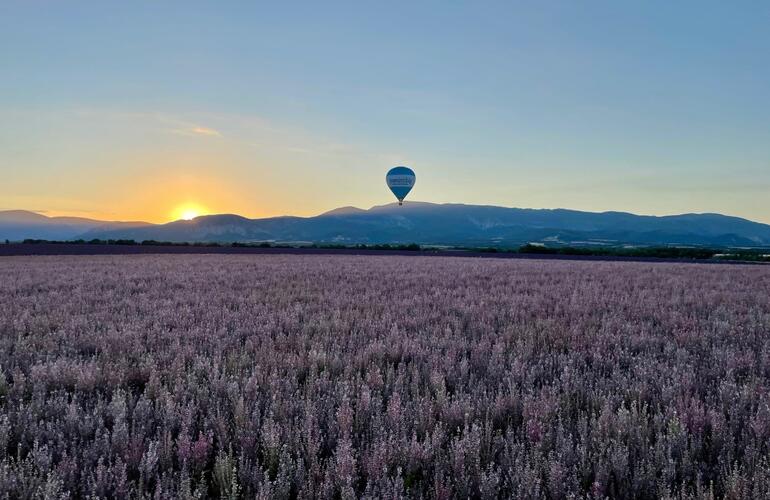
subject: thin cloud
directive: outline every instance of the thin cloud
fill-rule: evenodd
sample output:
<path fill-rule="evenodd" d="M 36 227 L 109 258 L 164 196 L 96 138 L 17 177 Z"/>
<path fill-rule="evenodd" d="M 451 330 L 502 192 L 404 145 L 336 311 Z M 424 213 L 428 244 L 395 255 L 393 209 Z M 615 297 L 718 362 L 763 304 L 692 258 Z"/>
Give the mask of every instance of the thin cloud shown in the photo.
<path fill-rule="evenodd" d="M 217 130 L 205 127 L 193 127 L 192 132 L 198 135 L 211 136 L 222 137 L 222 134 Z"/>
<path fill-rule="evenodd" d="M 218 131 L 220 130 L 214 130 L 213 128 L 203 127 L 196 127 L 192 130 L 197 134 L 202 135 L 212 135 L 216 137 L 222 137 L 222 134 Z"/>
<path fill-rule="evenodd" d="M 155 130 L 164 133 L 170 133 L 190 137 L 224 137 L 220 130 L 201 125 L 197 121 L 186 120 L 177 116 L 171 115 L 161 112 L 128 111 L 109 109 L 87 108 L 76 108 L 70 112 L 80 116 L 100 118 L 118 122 L 127 121 L 135 123 L 135 127 L 149 126 Z M 162 127 L 158 128 L 159 123 Z"/>
<path fill-rule="evenodd" d="M 193 137 L 197 136 L 202 137 L 223 137 L 222 133 L 217 130 L 208 127 L 198 126 L 184 126 L 186 127 L 173 129 L 169 132 L 179 135 Z"/>

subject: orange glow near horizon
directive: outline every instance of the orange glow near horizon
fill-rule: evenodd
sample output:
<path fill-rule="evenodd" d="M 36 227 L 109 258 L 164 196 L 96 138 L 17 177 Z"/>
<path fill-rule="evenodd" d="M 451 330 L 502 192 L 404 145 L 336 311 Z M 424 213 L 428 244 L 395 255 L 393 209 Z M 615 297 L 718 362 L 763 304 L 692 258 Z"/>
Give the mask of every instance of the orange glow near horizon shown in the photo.
<path fill-rule="evenodd" d="M 209 212 L 206 208 L 196 203 L 186 203 L 175 208 L 172 214 L 172 220 L 191 220 L 199 216 L 208 214 Z"/>

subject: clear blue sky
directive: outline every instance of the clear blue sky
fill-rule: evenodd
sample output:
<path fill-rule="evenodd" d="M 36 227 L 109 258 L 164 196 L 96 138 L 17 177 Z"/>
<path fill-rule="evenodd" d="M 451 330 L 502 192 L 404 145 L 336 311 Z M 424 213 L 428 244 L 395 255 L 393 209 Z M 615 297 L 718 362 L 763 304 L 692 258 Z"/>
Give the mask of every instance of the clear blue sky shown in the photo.
<path fill-rule="evenodd" d="M 369 206 L 393 201 L 383 182 L 388 167 L 406 163 L 418 173 L 411 200 L 648 213 L 723 212 L 770 223 L 770 2 L 649 1 L 643 2 L 372 2 L 287 4 L 246 2 L 59 2 L 5 1 L 0 3 L 0 209 L 20 208 L 124 219 L 169 220 L 184 205 L 203 212 L 235 212 L 250 216 L 312 214 L 343 205 Z"/>

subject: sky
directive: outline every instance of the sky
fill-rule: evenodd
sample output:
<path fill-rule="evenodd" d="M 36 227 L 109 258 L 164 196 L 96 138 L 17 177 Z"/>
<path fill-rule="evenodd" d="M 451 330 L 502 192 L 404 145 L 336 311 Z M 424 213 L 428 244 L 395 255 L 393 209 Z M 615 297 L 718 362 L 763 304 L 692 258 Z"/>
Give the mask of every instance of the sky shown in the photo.
<path fill-rule="evenodd" d="M 655 1 L 431 2 L 142 2 L 0 0 L 0 209 L 29 209 L 52 215 L 76 215 L 105 219 L 162 222 L 197 213 L 237 213 L 245 216 L 312 215 L 341 206 L 367 207 L 393 202 L 383 176 L 393 165 L 408 165 L 416 171 L 417 183 L 408 200 L 655 214 L 717 212 L 770 222 L 770 2 Z"/>

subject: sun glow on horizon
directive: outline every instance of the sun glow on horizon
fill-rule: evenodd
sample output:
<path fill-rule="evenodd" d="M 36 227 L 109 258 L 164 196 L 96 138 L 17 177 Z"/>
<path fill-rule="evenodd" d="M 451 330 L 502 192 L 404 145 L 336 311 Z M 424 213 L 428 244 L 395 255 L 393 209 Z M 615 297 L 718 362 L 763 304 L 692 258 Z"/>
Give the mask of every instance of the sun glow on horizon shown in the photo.
<path fill-rule="evenodd" d="M 200 215 L 197 211 L 193 210 L 186 210 L 181 214 L 181 218 L 185 220 L 191 220 L 195 218 Z"/>
<path fill-rule="evenodd" d="M 174 210 L 173 217 L 174 220 L 191 220 L 199 216 L 204 215 L 209 212 L 207 209 L 197 204 L 193 203 L 188 203 L 179 206 Z"/>

